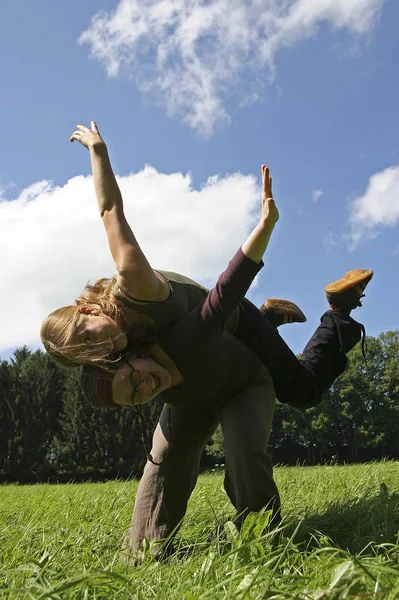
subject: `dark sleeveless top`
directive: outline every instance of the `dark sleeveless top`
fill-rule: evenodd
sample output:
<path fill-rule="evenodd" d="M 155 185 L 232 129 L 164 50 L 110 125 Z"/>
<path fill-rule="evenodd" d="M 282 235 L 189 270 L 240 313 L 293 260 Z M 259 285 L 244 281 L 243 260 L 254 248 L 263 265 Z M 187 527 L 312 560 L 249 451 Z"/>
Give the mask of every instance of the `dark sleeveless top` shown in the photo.
<path fill-rule="evenodd" d="M 128 329 L 135 324 L 137 312 L 153 320 L 157 334 L 187 314 L 197 306 L 207 295 L 209 290 L 186 276 L 169 271 L 157 270 L 163 276 L 169 285 L 170 291 L 169 296 L 165 301 L 159 302 L 148 301 L 144 302 L 135 299 L 116 285 L 113 291 L 113 296 L 123 304 L 126 323 Z M 234 333 L 239 317 L 239 311 L 234 311 L 226 326 L 227 331 Z"/>
<path fill-rule="evenodd" d="M 195 282 L 189 278 L 176 273 L 164 271 L 156 271 L 164 277 L 169 285 L 170 291 L 169 296 L 165 301 L 159 302 L 143 302 L 135 299 L 126 292 L 115 286 L 113 293 L 116 299 L 123 303 L 124 313 L 128 329 L 134 321 L 136 313 L 139 313 L 151 318 L 155 325 L 157 333 L 161 331 L 180 319 L 184 315 L 191 311 L 202 300 L 207 296 L 208 289 Z"/>

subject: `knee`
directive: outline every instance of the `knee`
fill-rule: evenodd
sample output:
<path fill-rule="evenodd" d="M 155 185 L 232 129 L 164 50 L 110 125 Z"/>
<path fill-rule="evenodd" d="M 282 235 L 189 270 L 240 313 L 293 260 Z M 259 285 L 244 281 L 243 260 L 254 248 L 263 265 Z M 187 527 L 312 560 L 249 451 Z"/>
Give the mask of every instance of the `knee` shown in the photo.
<path fill-rule="evenodd" d="M 271 459 L 264 446 L 248 446 L 241 449 L 241 446 L 237 452 L 226 453 L 226 470 L 231 474 L 237 474 L 241 478 L 245 472 L 246 476 L 257 477 L 266 472 L 272 472 L 272 464 Z"/>

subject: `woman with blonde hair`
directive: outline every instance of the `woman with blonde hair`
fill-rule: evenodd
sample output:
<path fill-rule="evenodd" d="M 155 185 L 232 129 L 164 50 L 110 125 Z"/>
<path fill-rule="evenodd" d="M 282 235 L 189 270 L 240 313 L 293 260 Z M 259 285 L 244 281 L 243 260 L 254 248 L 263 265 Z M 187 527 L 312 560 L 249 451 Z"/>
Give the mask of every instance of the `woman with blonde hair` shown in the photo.
<path fill-rule="evenodd" d="M 82 294 L 75 300 L 76 304 L 72 306 L 65 306 L 51 313 L 43 322 L 40 333 L 42 341 L 48 353 L 56 360 L 66 366 L 75 366 L 87 362 L 100 363 L 103 367 L 115 350 L 123 350 L 126 345 L 126 336 L 122 329 L 124 325 L 123 312 L 119 304 L 110 294 L 115 284 L 115 279 L 104 279 L 97 280 L 94 285 L 88 284 Z M 86 321 L 85 316 L 98 317 Z M 109 338 L 104 340 L 103 336 Z"/>
<path fill-rule="evenodd" d="M 90 129 L 80 124 L 69 140 L 77 140 L 90 151 L 94 184 L 100 212 L 117 272 L 112 279 L 100 279 L 93 285 L 87 285 L 84 291 L 75 301 L 75 305 L 63 307 L 50 314 L 43 322 L 40 333 L 42 341 L 47 351 L 55 360 L 70 367 L 82 364 L 97 364 L 109 369 L 119 358 L 121 352 L 128 349 L 136 350 L 154 340 L 157 331 L 164 329 L 194 307 L 207 293 L 206 288 L 181 275 L 153 270 L 141 249 L 124 215 L 122 196 L 111 166 L 106 145 L 100 135 L 96 124 L 92 121 Z"/>

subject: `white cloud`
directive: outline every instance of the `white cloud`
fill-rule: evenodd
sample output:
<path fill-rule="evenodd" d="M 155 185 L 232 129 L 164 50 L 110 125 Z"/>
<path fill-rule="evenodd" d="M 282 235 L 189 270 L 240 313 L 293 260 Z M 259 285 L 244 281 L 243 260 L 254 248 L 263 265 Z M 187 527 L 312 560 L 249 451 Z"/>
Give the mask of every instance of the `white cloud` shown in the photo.
<path fill-rule="evenodd" d="M 1 325 L 0 349 L 27 344 L 38 344 L 40 323 L 47 314 L 58 307 L 72 303 L 89 279 L 113 275 L 115 268 L 109 252 L 101 219 L 98 214 L 91 177 L 78 176 L 68 181 L 64 186 L 55 187 L 48 181 L 37 182 L 26 189 L 16 199 L 0 201 L 0 242 L 1 272 L 3 284 L 0 300 Z M 254 176 L 237 173 L 221 177 L 213 176 L 198 190 L 193 189 L 191 177 L 180 173 L 163 174 L 148 166 L 141 171 L 118 179 L 125 201 L 125 211 L 141 245 L 154 268 L 177 271 L 212 285 L 245 238 L 260 207 L 260 193 Z"/>
<path fill-rule="evenodd" d="M 181 118 L 204 135 L 211 134 L 216 124 L 229 118 L 224 102 L 226 93 L 237 90 L 241 78 L 246 74 L 246 84 L 239 101 L 245 104 L 253 97 L 257 101 L 263 84 L 273 76 L 275 56 L 279 49 L 315 35 L 320 24 L 326 23 L 336 30 L 346 30 L 352 34 L 361 35 L 371 30 L 375 25 L 384 0 L 267 0 L 161 0 L 121 0 L 113 12 L 100 11 L 94 16 L 88 29 L 82 33 L 78 42 L 89 44 L 92 55 L 103 64 L 109 76 L 116 77 L 124 70 L 133 78 L 141 91 L 148 92 L 166 107 L 168 114 Z"/>
<path fill-rule="evenodd" d="M 370 177 L 366 191 L 363 195 L 353 200 L 350 204 L 350 216 L 349 220 L 351 228 L 351 233 L 350 238 L 352 247 L 356 246 L 363 240 L 372 238 L 379 234 L 382 227 L 393 227 L 399 223 L 399 166 L 393 166 L 379 172 Z"/>
<path fill-rule="evenodd" d="M 326 248 L 330 249 L 334 248 L 339 245 L 339 240 L 337 236 L 334 232 L 330 230 L 327 233 L 323 234 L 323 242 L 326 247 Z"/>
<path fill-rule="evenodd" d="M 322 195 L 323 193 L 323 191 L 319 189 L 314 189 L 311 194 L 311 198 L 314 204 L 315 203 L 316 203 Z"/>

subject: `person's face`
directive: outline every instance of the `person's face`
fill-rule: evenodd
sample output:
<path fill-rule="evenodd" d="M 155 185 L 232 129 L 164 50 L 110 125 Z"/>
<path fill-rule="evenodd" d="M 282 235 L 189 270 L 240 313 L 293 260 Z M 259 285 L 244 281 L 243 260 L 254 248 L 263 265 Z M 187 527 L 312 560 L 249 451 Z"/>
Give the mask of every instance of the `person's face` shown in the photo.
<path fill-rule="evenodd" d="M 103 342 L 112 343 L 112 351 L 119 351 L 126 347 L 127 343 L 127 339 L 125 334 L 117 325 L 114 320 L 107 316 L 102 315 L 95 309 L 85 307 L 80 308 L 81 316 L 80 322 L 76 330 L 77 339 L 79 343 L 90 344 L 90 343 L 97 344 Z"/>
<path fill-rule="evenodd" d="M 130 406 L 148 403 L 163 391 L 171 387 L 171 377 L 168 371 L 152 358 L 139 358 L 129 353 L 125 358 L 122 364 L 114 376 L 112 388 L 113 392 L 113 400 L 116 404 Z"/>

